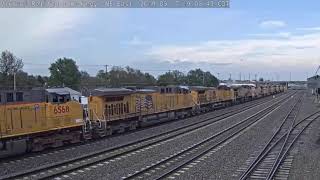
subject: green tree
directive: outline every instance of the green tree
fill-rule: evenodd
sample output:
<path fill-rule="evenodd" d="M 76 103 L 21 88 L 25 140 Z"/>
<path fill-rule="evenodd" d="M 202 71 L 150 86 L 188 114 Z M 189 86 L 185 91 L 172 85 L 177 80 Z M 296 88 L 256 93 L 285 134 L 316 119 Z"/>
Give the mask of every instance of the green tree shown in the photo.
<path fill-rule="evenodd" d="M 11 52 L 7 51 L 3 51 L 1 54 L 0 61 L 0 73 L 5 76 L 11 75 L 18 72 L 19 71 L 21 71 L 23 67 L 23 64 L 22 59 L 20 59 L 13 55 Z"/>
<path fill-rule="evenodd" d="M 45 77 L 43 77 L 39 75 L 36 77 L 38 82 L 43 86 L 45 86 L 46 85 L 48 81 L 48 77 L 43 76 Z"/>
<path fill-rule="evenodd" d="M 8 51 L 2 51 L 0 57 L 0 86 L 6 88 L 13 88 L 14 76 L 14 74 L 16 74 L 20 71 L 22 71 L 23 65 L 23 64 L 22 60 L 13 55 L 14 54 Z"/>
<path fill-rule="evenodd" d="M 181 72 L 177 70 L 175 70 L 171 72 L 167 72 L 164 74 L 159 76 L 158 79 L 158 84 L 161 85 L 183 85 L 187 83 L 187 80 L 185 75 Z"/>
<path fill-rule="evenodd" d="M 56 62 L 51 64 L 49 68 L 50 72 L 49 83 L 50 86 L 67 86 L 75 89 L 79 89 L 79 87 L 81 80 L 81 74 L 78 69 L 78 67 L 73 59 L 67 58 L 57 59 Z"/>
<path fill-rule="evenodd" d="M 81 80 L 85 80 L 89 78 L 90 77 L 89 73 L 85 71 L 81 71 L 80 74 Z"/>
<path fill-rule="evenodd" d="M 156 80 L 155 77 L 148 73 L 146 73 L 144 74 L 145 78 L 145 82 L 149 85 L 155 85 L 156 84 Z"/>
<path fill-rule="evenodd" d="M 111 68 L 111 70 L 107 73 L 107 77 L 103 69 L 98 72 L 96 77 L 102 82 L 106 82 L 106 78 L 108 80 L 106 84 L 110 87 L 134 86 L 147 86 L 154 85 L 156 84 L 156 80 L 152 75 L 148 73 L 144 73 L 139 70 L 134 69 L 128 66 L 124 68 L 116 66 L 115 66 Z"/>
<path fill-rule="evenodd" d="M 217 78 L 209 72 L 205 72 L 200 69 L 197 69 L 189 71 L 187 75 L 188 85 L 195 86 L 201 86 L 214 87 L 218 86 L 219 82 Z"/>

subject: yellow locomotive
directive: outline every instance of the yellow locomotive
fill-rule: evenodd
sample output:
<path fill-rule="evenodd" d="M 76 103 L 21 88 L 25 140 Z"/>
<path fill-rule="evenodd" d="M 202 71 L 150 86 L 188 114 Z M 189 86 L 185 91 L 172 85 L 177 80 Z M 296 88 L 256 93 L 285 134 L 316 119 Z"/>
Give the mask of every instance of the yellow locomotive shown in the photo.
<path fill-rule="evenodd" d="M 143 125 L 152 124 L 153 120 L 167 119 L 166 120 L 174 119 L 176 115 L 181 116 L 185 115 L 175 111 L 179 109 L 180 110 L 192 108 L 194 104 L 190 91 L 188 89 L 181 87 L 168 86 L 166 87 L 156 87 L 152 89 L 147 89 L 133 90 L 121 88 L 110 88 L 96 89 L 89 98 L 88 108 L 89 106 L 89 118 L 92 122 L 94 131 L 94 135 L 103 136 L 109 135 L 115 132 L 122 132 L 128 129 L 135 129 L 139 126 Z"/>
<path fill-rule="evenodd" d="M 20 92 L 8 91 L 1 94 L 2 100 L 0 107 L 0 130 L 1 148 L 0 155 L 15 151 L 39 151 L 47 147 L 57 147 L 67 143 L 73 143 L 81 141 L 81 136 L 83 124 L 83 120 L 82 105 L 77 101 L 71 99 L 76 96 L 80 96 L 80 94 L 70 94 L 76 92 L 68 88 L 56 88 L 58 89 L 18 91 Z"/>
<path fill-rule="evenodd" d="M 146 126 L 170 120 L 186 117 L 249 100 L 269 95 L 273 93 L 286 91 L 286 87 L 281 84 L 279 88 L 266 85 L 261 85 L 254 87 L 244 85 L 235 87 L 219 86 L 217 88 L 196 86 L 192 87 L 186 86 L 167 86 L 153 87 L 146 89 L 106 88 L 101 88 L 93 90 L 88 98 L 87 104 L 81 104 L 80 100 L 81 94 L 69 88 L 37 89 L 26 91 L 19 91 L 4 92 L 0 91 L 0 156 L 4 156 L 9 153 L 15 152 L 38 151 L 48 147 L 55 147 L 70 143 L 80 142 L 80 141 L 109 135 L 135 129 L 142 126 Z"/>

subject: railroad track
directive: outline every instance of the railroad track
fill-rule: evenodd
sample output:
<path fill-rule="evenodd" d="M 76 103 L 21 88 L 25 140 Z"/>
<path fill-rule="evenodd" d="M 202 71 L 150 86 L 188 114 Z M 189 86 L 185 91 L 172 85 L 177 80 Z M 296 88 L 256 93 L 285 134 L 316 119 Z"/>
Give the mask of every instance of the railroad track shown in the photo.
<path fill-rule="evenodd" d="M 60 162 L 53 164 L 48 165 L 22 172 L 0 177 L 0 179 L 21 179 L 25 178 L 34 179 L 42 179 L 55 177 L 61 175 L 75 171 L 93 164 L 97 164 L 104 161 L 114 159 L 126 154 L 146 148 L 153 146 L 162 142 L 167 142 L 171 139 L 178 136 L 182 135 L 186 133 L 190 133 L 204 127 L 220 121 L 224 119 L 235 115 L 243 112 L 252 108 L 270 102 L 269 101 L 246 106 L 235 110 L 219 114 L 215 117 L 207 118 L 197 122 L 163 133 L 121 146 L 115 148 L 102 150 L 97 152 L 95 152 L 79 157 Z M 293 95 L 295 93 L 291 93 L 281 100 L 285 99 Z"/>
<path fill-rule="evenodd" d="M 310 124 L 320 116 L 320 111 L 313 113 L 302 120 L 300 122 L 296 122 L 297 113 L 299 110 L 301 105 L 299 100 L 290 111 L 287 115 L 278 129 L 274 134 L 256 157 L 247 168 L 244 172 L 239 179 L 241 180 L 248 179 L 283 179 L 283 177 L 277 176 L 277 173 L 281 164 L 282 164 L 288 153 L 298 138 Z"/>
<path fill-rule="evenodd" d="M 256 99 L 252 101 L 247 102 L 243 104 L 239 104 L 235 106 L 227 108 L 219 108 L 213 111 L 209 111 L 198 115 L 196 116 L 199 117 L 198 122 L 202 122 L 202 120 L 206 121 L 206 120 L 226 115 L 236 112 L 242 109 L 246 110 L 255 106 L 258 106 L 267 102 L 271 101 L 271 96 L 269 96 L 269 97 Z M 19 161 L 31 158 L 37 158 L 35 157 L 50 155 L 56 153 L 60 151 L 69 150 L 73 150 L 75 146 L 76 147 L 80 145 L 78 144 L 74 144 L 76 145 L 64 146 L 66 147 L 61 147 L 46 151 L 41 152 L 37 152 L 19 155 L 13 157 L 1 158 L 0 159 L 0 164 L 3 163 L 12 163 L 17 160 L 18 161 Z M 96 139 L 92 141 L 86 143 L 87 145 L 91 144 L 94 145 L 101 142 L 105 140 L 105 138 L 100 138 L 102 139 Z M 150 127 L 146 127 L 140 128 L 134 131 L 130 131 L 124 134 L 126 134 L 135 133 L 151 127 L 149 126 Z M 182 120 L 188 119 L 195 118 L 193 117 L 187 117 L 173 121 L 175 122 L 184 121 Z M 162 125 L 173 122 L 171 121 L 168 121 L 157 124 L 158 125 Z M 286 95 L 285 93 L 281 93 L 277 98 Z M 115 136 L 117 136 L 117 134 L 112 136 L 108 136 L 108 138 Z M 196 123 L 194 123 L 187 123 L 192 125 Z M 214 117 L 212 117 L 213 112 L 214 113 Z M 0 177 L 2 176 L 0 173 Z M 185 127 L 184 125 L 182 128 Z M 260 101 L 263 100 L 262 102 Z"/>
<path fill-rule="evenodd" d="M 236 136 L 241 134 L 247 129 L 274 111 L 278 108 L 284 103 L 291 99 L 284 99 L 275 103 L 243 120 L 197 143 L 171 155 L 144 168 L 138 171 L 121 178 L 124 179 L 154 179 L 175 178 L 170 176 L 171 175 L 182 170 L 185 167 L 191 164 L 198 159 L 224 143 L 231 140 Z"/>

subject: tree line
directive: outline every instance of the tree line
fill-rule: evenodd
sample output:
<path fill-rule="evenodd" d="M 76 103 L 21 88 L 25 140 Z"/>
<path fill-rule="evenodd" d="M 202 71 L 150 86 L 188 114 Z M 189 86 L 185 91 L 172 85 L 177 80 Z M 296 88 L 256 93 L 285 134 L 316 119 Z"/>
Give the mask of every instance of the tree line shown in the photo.
<path fill-rule="evenodd" d="M 128 66 L 124 68 L 123 67 L 113 66 L 110 71 L 106 72 L 106 70 L 99 70 L 95 76 L 91 76 L 87 71 L 80 71 L 76 63 L 76 61 L 70 58 L 60 58 L 50 65 L 49 70 L 50 74 L 49 76 L 31 75 L 23 71 L 23 61 L 12 53 L 8 51 L 2 51 L 0 58 L 0 88 L 13 88 L 13 79 L 16 79 L 16 88 L 35 87 L 59 87 L 63 86 L 72 88 L 78 90 L 93 89 L 99 87 L 112 87 L 135 86 L 142 87 L 160 85 L 181 85 L 204 86 L 208 86 L 213 87 L 218 85 L 218 79 L 208 71 L 206 72 L 200 69 L 191 70 L 186 74 L 176 70 L 167 72 L 155 78 L 152 74 L 143 72 L 137 69 L 132 68 Z"/>

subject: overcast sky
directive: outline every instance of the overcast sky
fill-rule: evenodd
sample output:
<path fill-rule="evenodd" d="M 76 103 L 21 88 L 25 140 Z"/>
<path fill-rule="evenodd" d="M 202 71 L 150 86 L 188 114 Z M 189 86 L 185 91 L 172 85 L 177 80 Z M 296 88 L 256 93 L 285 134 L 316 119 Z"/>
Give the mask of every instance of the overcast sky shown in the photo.
<path fill-rule="evenodd" d="M 233 79 L 238 79 L 240 74 L 248 80 L 249 72 L 252 79 L 255 75 L 269 79 L 289 80 L 290 74 L 293 80 L 304 80 L 307 76 L 313 75 L 320 62 L 320 1 L 314 0 L 305 1 L 271 0 L 265 1 L 239 0 L 232 0 L 230 9 L 0 9 L 0 50 L 8 50 L 24 60 L 25 64 L 24 70 L 33 74 L 48 75 L 48 65 L 60 57 L 69 57 L 75 59 L 81 70 L 85 70 L 93 75 L 106 64 L 113 66 L 124 66 L 128 65 L 156 75 L 168 70 L 178 69 L 185 72 L 192 68 L 199 67 L 218 75 L 222 78 L 228 78 L 230 73 Z"/>

